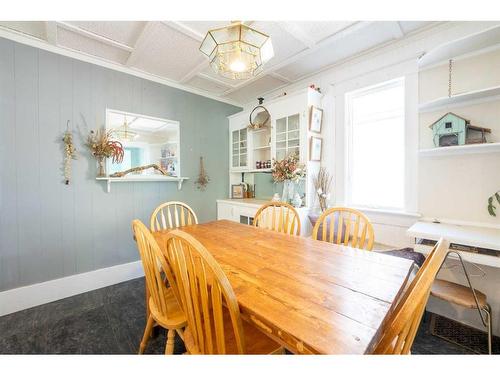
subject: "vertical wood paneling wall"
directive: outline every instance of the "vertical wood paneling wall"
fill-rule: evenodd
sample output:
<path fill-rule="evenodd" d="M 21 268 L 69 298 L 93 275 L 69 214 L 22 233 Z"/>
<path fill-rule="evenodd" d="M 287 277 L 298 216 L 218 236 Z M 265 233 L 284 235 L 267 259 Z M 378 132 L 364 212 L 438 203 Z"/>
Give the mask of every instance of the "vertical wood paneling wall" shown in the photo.
<path fill-rule="evenodd" d="M 201 222 L 216 219 L 216 199 L 228 196 L 228 124 L 226 116 L 238 112 L 239 108 L 98 66 L 82 62 L 0 38 L 0 291 L 133 261 L 138 259 L 131 231 L 131 219 L 138 218 L 147 223 L 151 211 L 160 203 L 169 200 L 184 201 L 194 208 Z M 182 174 L 190 179 L 179 192 L 175 183 L 139 182 L 113 185 L 111 193 L 106 193 L 104 183 L 95 180 L 96 166 L 82 143 L 88 131 L 104 124 L 106 107 L 180 121 Z M 71 121 L 79 158 L 72 164 L 72 185 L 66 186 L 63 182 L 62 170 L 64 154 L 61 139 L 67 120 Z M 211 181 L 204 193 L 197 190 L 193 183 L 198 174 L 199 156 L 204 156 Z"/>

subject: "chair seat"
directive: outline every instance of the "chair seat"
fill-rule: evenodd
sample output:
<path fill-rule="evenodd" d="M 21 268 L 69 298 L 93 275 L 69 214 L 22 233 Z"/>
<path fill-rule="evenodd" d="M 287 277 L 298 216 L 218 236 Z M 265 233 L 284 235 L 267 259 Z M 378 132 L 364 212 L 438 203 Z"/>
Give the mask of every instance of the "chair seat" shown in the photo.
<path fill-rule="evenodd" d="M 246 354 L 272 354 L 279 351 L 281 347 L 279 344 L 272 340 L 252 325 L 243 320 L 242 321 L 243 325 L 244 339 L 246 347 Z M 233 329 L 231 323 L 230 316 L 228 310 L 224 307 L 224 330 L 226 354 L 239 354 L 237 348 Z M 184 343 L 189 353 L 194 354 L 200 353 L 195 344 L 188 325 L 184 332 Z"/>
<path fill-rule="evenodd" d="M 474 296 L 469 287 L 444 280 L 436 279 L 432 286 L 431 295 L 435 297 L 454 304 L 469 308 L 476 308 Z M 475 289 L 475 291 L 480 308 L 483 308 L 487 306 L 487 299 L 485 294 Z"/>
<path fill-rule="evenodd" d="M 187 324 L 187 320 L 185 315 L 180 306 L 173 292 L 171 287 L 166 289 L 165 296 L 165 301 L 169 311 L 168 317 L 160 313 L 153 299 L 150 297 L 149 303 L 150 311 L 154 318 L 156 322 L 165 328 L 170 329 L 178 329 L 183 327 Z"/>

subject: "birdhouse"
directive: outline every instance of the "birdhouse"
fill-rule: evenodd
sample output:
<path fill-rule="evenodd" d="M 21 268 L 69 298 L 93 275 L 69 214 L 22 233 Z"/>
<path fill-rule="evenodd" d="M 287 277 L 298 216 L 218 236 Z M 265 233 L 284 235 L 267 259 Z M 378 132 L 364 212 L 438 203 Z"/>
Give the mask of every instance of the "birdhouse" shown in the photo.
<path fill-rule="evenodd" d="M 430 126 L 433 132 L 433 141 L 435 146 L 439 147 L 457 145 L 462 145 L 474 143 L 486 143 L 486 138 L 485 133 L 491 133 L 491 129 L 474 126 L 471 125 L 469 120 L 450 112 L 449 112 L 432 124 Z M 479 136 L 475 135 L 473 134 L 479 134 Z"/>

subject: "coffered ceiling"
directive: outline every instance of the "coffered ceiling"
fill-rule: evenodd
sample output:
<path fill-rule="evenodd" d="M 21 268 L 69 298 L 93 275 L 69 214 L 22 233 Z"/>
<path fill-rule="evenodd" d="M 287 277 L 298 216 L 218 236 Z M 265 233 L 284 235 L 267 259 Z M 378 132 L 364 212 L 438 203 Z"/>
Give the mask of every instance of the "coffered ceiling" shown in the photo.
<path fill-rule="evenodd" d="M 228 25 L 227 21 L 56 21 L 0 22 L 2 29 L 23 34 L 59 48 L 90 56 L 124 67 L 156 76 L 200 93 L 242 104 L 252 101 L 258 96 L 298 80 L 336 63 L 372 48 L 404 37 L 432 24 L 431 22 L 411 21 L 376 21 L 372 22 L 330 21 L 246 21 L 249 25 L 271 36 L 275 55 L 265 66 L 263 73 L 248 80 L 242 81 L 229 80 L 219 76 L 209 67 L 208 61 L 198 49 L 207 30 Z"/>

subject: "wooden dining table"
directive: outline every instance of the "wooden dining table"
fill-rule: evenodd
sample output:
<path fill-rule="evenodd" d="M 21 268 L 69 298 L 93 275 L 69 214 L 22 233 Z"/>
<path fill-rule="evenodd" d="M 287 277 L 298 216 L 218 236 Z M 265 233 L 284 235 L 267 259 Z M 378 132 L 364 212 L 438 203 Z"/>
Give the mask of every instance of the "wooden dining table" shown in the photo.
<path fill-rule="evenodd" d="M 406 259 L 319 241 L 308 238 L 288 235 L 225 220 L 221 220 L 179 228 L 203 244 L 221 266 L 234 290 L 243 319 L 247 321 L 294 353 L 347 354 L 369 354 L 377 342 L 386 322 L 411 274 L 412 262 Z M 160 247 L 165 247 L 166 230 L 153 233 Z"/>

